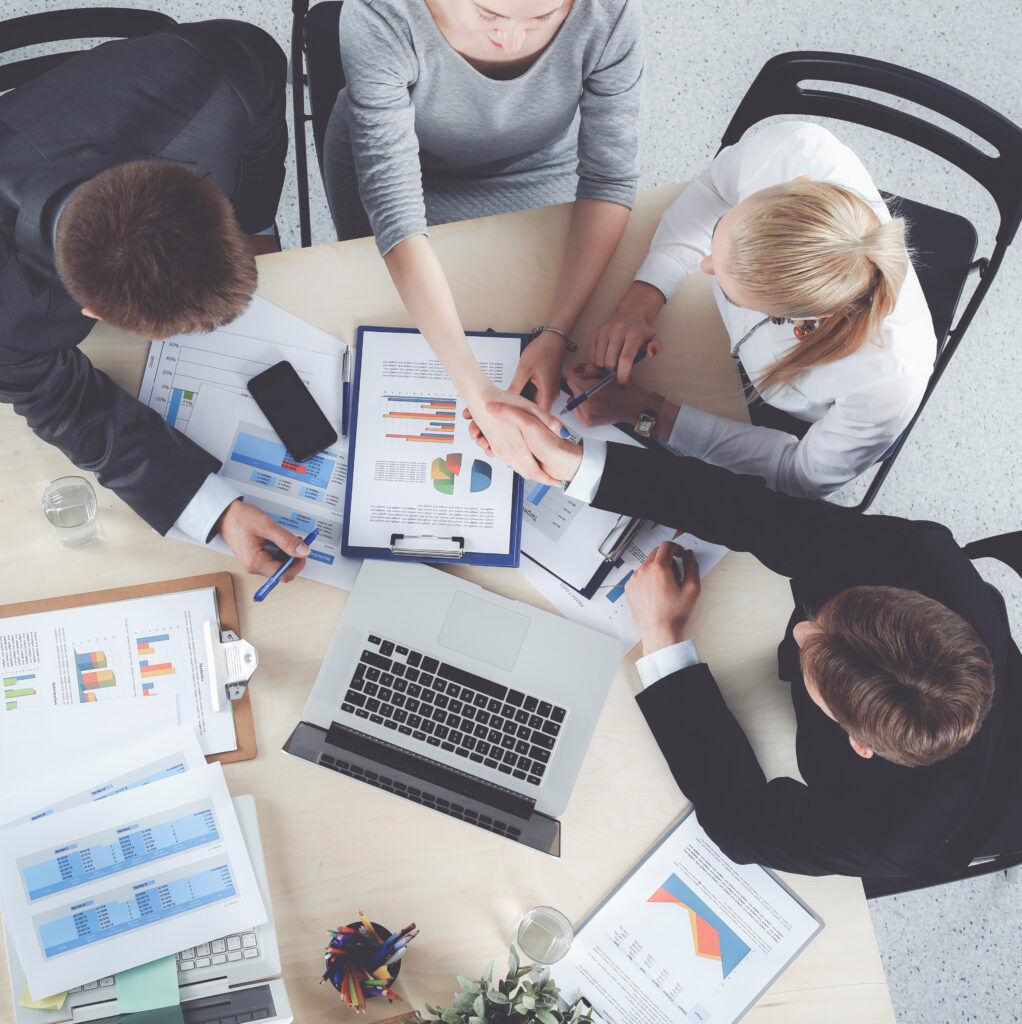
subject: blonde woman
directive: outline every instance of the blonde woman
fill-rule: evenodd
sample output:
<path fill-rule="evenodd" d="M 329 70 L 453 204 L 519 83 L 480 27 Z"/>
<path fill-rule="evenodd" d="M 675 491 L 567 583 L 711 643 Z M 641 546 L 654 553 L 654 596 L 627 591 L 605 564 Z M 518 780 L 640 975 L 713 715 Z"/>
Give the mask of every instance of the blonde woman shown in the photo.
<path fill-rule="evenodd" d="M 488 415 L 488 400 L 514 401 L 550 425 L 555 421 L 547 413 L 558 393 L 562 358 L 576 320 L 596 286 L 624 230 L 636 188 L 639 109 L 643 71 L 643 37 L 638 0 L 345 0 L 340 19 L 340 42 L 347 87 L 340 93 L 327 129 L 323 177 L 340 239 L 373 233 L 404 306 L 436 353 L 498 455 L 523 474 L 545 480 L 517 429 Z M 566 251 L 551 305 L 513 380 L 502 382 L 514 392 L 533 382 L 537 404 L 503 394 L 486 377 L 471 355 L 445 273 L 428 240 L 427 225 L 574 200 Z M 492 260 L 502 259 L 498 243 Z"/>
<path fill-rule="evenodd" d="M 929 311 L 907 253 L 902 220 L 892 218 L 860 160 L 828 131 L 812 124 L 786 121 L 746 135 L 739 143 L 721 152 L 664 214 L 648 254 L 612 316 L 590 338 L 590 364 L 572 369 L 568 379 L 576 392 L 615 367 L 622 387 L 608 387 L 577 409 L 587 422 L 632 421 L 640 435 L 655 436 L 678 451 L 736 471 L 761 476 L 775 491 L 822 498 L 875 463 L 899 437 L 919 405 L 935 358 L 936 344 Z M 644 344 L 652 356 L 663 348 L 654 324 L 658 312 L 687 278 L 697 270 L 713 275 L 713 294 L 749 388 L 752 426 L 676 404 L 629 382 L 632 360 Z"/>

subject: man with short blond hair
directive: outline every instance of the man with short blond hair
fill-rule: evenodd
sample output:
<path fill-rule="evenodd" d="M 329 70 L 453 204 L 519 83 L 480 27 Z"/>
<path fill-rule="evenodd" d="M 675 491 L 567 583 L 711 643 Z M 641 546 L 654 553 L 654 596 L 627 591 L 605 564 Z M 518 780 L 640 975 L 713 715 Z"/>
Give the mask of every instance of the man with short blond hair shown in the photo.
<path fill-rule="evenodd" d="M 284 176 L 286 57 L 271 37 L 256 27 L 235 20 L 171 26 L 146 36 L 110 42 L 78 55 L 0 97 L 0 401 L 11 402 L 35 432 L 116 493 L 161 534 L 175 525 L 200 542 L 219 532 L 249 570 L 269 575 L 276 565 L 265 549 L 267 539 L 289 554 L 308 554 L 300 541 L 256 507 L 247 505 L 216 474 L 219 463 L 93 366 L 78 347 L 97 318 L 148 339 L 210 329 L 234 319 L 246 308 L 258 282 L 253 252 L 268 250 Z"/>
<path fill-rule="evenodd" d="M 789 683 L 796 721 L 796 750 L 801 778 L 767 778 L 685 627 L 699 595 L 698 566 L 693 555 L 665 542 L 632 576 L 625 589 L 644 646 L 637 667 L 644 688 L 637 699 L 651 731 L 707 833 L 732 859 L 808 874 L 846 874 L 878 878 L 924 876 L 936 881 L 964 867 L 990 838 L 1019 779 L 1020 724 L 1005 706 L 1019 702 L 1019 654 L 1011 639 L 1002 597 L 981 578 L 946 527 L 875 515 L 771 491 L 759 477 L 744 476 L 660 449 L 648 450 L 587 440 L 576 446 L 510 406 L 493 405 L 490 412 L 516 423 L 543 469 L 566 482 L 568 494 L 595 506 L 679 527 L 701 538 L 754 554 L 767 568 L 790 578 L 795 608 L 779 650 L 779 677 Z"/>

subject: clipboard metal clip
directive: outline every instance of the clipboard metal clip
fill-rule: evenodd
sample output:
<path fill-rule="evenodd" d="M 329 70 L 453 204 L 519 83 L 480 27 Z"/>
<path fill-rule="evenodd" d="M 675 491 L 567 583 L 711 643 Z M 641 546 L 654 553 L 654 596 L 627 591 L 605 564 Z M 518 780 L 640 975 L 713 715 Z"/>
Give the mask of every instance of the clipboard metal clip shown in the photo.
<path fill-rule="evenodd" d="M 646 520 L 630 517 L 623 514 L 618 517 L 617 521 L 598 548 L 598 552 L 603 557 L 605 562 L 616 562 L 642 526 Z"/>
<path fill-rule="evenodd" d="M 258 653 L 251 643 L 240 638 L 231 630 L 220 631 L 217 623 L 207 619 L 204 624 L 204 632 L 207 664 L 210 672 L 210 688 L 213 711 L 220 711 L 222 704 L 222 695 L 226 695 L 227 702 L 239 700 L 245 693 L 249 680 L 258 666 Z"/>
<path fill-rule="evenodd" d="M 452 537 L 446 538 L 433 535 L 408 536 L 396 533 L 391 535 L 389 549 L 394 556 L 423 559 L 436 558 L 459 559 L 465 554 L 465 542 L 463 537 Z"/>

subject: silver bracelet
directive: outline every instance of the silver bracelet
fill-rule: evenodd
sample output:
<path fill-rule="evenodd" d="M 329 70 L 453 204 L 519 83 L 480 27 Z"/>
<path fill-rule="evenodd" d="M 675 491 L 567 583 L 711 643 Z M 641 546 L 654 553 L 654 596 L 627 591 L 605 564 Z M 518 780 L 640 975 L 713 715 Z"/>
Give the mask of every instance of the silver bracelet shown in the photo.
<path fill-rule="evenodd" d="M 556 328 L 543 325 L 539 325 L 532 330 L 530 338 L 535 339 L 541 334 L 545 332 L 555 333 L 565 339 L 566 343 L 566 351 L 572 353 L 577 351 L 577 346 L 567 333 Z"/>

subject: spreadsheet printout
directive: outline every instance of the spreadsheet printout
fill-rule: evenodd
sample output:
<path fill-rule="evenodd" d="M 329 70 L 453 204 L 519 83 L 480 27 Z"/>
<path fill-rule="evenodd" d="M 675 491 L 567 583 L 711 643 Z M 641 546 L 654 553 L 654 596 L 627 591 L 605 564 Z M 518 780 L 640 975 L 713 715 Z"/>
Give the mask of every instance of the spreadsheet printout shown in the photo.
<path fill-rule="evenodd" d="M 219 763 L 121 792 L 105 800 L 58 812 L 0 832 L 0 878 L 7 926 L 34 995 L 53 993 L 172 954 L 225 933 L 263 924 L 267 917 Z"/>
<path fill-rule="evenodd" d="M 152 342 L 138 398 L 223 464 L 218 474 L 248 503 L 258 506 L 291 533 L 304 537 L 316 527 L 320 530 L 302 576 L 348 590 L 353 584 L 361 562 L 341 556 L 341 538 L 347 478 L 347 449 L 341 437 L 341 374 L 344 343 L 257 296 L 244 313 L 233 322 L 208 334 L 187 334 Z M 303 462 L 296 461 L 278 437 L 248 391 L 248 380 L 282 360 L 290 362 L 340 436 L 337 444 Z M 205 538 L 193 538 L 174 527 L 167 536 L 205 546 Z M 230 554 L 222 538 L 215 536 L 208 545 Z"/>

